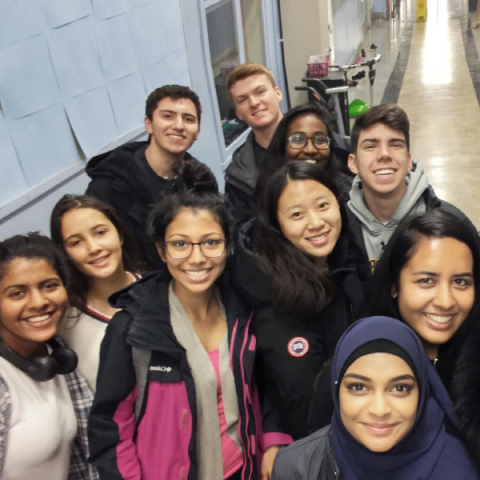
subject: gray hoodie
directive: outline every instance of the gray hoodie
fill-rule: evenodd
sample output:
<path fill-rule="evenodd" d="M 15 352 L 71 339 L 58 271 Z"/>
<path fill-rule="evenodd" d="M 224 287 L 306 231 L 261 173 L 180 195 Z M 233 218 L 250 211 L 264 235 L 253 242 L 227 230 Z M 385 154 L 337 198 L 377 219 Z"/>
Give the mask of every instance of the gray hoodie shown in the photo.
<path fill-rule="evenodd" d="M 371 212 L 366 205 L 360 177 L 357 175 L 354 179 L 350 193 L 350 199 L 348 206 L 352 212 L 361 222 L 364 241 L 368 257 L 372 266 L 380 258 L 384 248 L 395 230 L 399 222 L 408 214 L 414 214 L 421 213 L 426 211 L 426 206 L 422 195 L 429 186 L 427 178 L 423 171 L 422 166 L 418 163 L 414 163 L 414 167 L 406 176 L 407 189 L 392 217 L 388 222 L 384 223 L 380 222 Z"/>

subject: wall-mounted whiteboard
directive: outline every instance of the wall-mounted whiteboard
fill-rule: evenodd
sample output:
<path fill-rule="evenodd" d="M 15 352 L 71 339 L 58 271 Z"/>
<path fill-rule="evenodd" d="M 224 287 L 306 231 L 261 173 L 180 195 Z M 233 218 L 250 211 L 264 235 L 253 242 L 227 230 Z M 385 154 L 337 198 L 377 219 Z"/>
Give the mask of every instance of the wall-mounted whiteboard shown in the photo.
<path fill-rule="evenodd" d="M 76 161 L 88 158 L 117 139 L 143 126 L 146 98 L 151 91 L 165 84 L 191 85 L 186 52 L 182 19 L 179 0 L 0 0 L 0 208 L 63 170 Z"/>

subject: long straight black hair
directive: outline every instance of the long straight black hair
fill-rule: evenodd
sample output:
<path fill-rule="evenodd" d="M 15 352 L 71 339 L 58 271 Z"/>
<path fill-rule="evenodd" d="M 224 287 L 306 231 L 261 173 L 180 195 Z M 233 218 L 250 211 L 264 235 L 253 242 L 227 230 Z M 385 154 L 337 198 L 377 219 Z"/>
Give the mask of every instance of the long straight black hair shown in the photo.
<path fill-rule="evenodd" d="M 274 305 L 287 314 L 300 318 L 318 313 L 331 301 L 333 294 L 333 285 L 327 268 L 320 268 L 316 263 L 316 258 L 304 253 L 292 244 L 284 235 L 279 224 L 277 211 L 279 199 L 288 183 L 294 180 L 313 180 L 323 185 L 331 191 L 339 203 L 342 220 L 342 229 L 346 224 L 346 214 L 339 197 L 339 191 L 334 181 L 326 171 L 318 165 L 302 161 L 291 161 L 279 168 L 272 174 L 258 198 L 255 226 L 254 249 L 262 259 L 262 266 L 272 277 L 272 298 Z"/>
<path fill-rule="evenodd" d="M 392 317 L 403 321 L 398 306 L 398 298 L 393 298 L 392 292 L 398 290 L 401 271 L 415 254 L 422 238 L 452 238 L 467 245 L 471 252 L 473 259 L 473 270 L 474 284 L 476 292 L 473 306 L 464 323 L 448 342 L 440 346 L 437 370 L 447 390 L 451 391 L 451 383 L 457 361 L 466 336 L 477 319 L 480 308 L 480 296 L 478 291 L 480 287 L 480 253 L 478 239 L 461 218 L 451 213 L 438 208 L 430 211 L 403 219 L 397 227 L 376 267 L 375 272 L 365 299 L 362 316 L 366 317 L 379 315 Z"/>

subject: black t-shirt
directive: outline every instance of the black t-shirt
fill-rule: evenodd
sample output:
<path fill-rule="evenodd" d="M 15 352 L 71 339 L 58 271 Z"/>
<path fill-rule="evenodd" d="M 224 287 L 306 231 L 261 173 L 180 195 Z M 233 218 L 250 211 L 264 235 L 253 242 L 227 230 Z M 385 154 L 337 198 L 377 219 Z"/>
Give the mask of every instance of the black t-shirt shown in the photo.
<path fill-rule="evenodd" d="M 264 159 L 266 153 L 266 149 L 259 145 L 255 139 L 254 137 L 253 139 L 253 151 L 254 155 L 255 163 L 258 169 L 260 169 Z"/>
<path fill-rule="evenodd" d="M 159 200 L 161 195 L 168 184 L 168 180 L 158 175 L 150 166 L 146 158 L 145 153 L 147 146 L 145 146 L 137 151 L 134 156 L 134 161 L 138 167 L 141 179 L 151 199 L 152 205 L 157 203 Z"/>

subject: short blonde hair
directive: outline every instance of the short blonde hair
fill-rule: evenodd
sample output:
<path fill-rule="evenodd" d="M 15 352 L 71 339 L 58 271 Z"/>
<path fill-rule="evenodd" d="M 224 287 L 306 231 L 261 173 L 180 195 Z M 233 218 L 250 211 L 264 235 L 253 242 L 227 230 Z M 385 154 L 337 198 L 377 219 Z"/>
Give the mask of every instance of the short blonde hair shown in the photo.
<path fill-rule="evenodd" d="M 249 77 L 253 75 L 262 74 L 266 75 L 269 80 L 274 88 L 277 86 L 274 77 L 272 73 L 269 69 L 262 65 L 257 63 L 246 63 L 237 67 L 230 73 L 227 84 L 229 98 L 233 101 L 230 91 L 234 84 L 239 81 Z"/>

